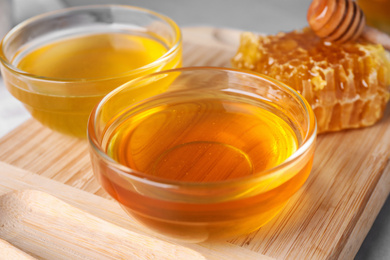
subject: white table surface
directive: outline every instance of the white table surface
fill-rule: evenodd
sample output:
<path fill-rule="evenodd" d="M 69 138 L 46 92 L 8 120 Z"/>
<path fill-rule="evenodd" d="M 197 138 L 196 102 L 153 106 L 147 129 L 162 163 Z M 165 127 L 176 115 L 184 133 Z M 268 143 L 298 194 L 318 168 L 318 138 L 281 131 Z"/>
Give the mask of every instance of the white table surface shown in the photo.
<path fill-rule="evenodd" d="M 275 0 L 269 1 L 261 0 L 147 0 L 67 0 L 12 0 L 12 15 L 14 24 L 34 15 L 47 11 L 69 6 L 93 4 L 125 4 L 143 7 L 162 13 L 172 18 L 181 26 L 198 26 L 202 25 L 260 32 L 265 33 L 276 33 L 280 31 L 288 31 L 306 26 L 306 12 L 311 0 Z M 355 260 L 390 260 L 390 198 L 385 204 L 356 256 Z M 11 131 L 30 117 L 21 104 L 8 93 L 4 86 L 2 79 L 0 77 L 0 137 Z M 0 17 L 2 9 L 1 2 L 6 0 L 0 0 Z"/>

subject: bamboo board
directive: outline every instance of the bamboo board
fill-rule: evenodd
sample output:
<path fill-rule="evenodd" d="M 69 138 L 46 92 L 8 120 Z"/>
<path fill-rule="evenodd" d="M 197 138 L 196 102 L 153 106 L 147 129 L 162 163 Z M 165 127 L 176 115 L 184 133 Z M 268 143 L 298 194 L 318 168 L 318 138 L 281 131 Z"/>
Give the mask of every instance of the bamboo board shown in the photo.
<path fill-rule="evenodd" d="M 327 134 L 319 136 L 312 172 L 304 187 L 293 197 L 283 211 L 270 222 L 256 232 L 221 243 L 217 246 L 208 244 L 192 245 L 207 259 L 222 258 L 226 251 L 231 258 L 256 259 L 263 257 L 277 259 L 353 259 L 390 191 L 390 107 L 388 107 L 383 119 L 372 127 Z M 24 170 L 34 173 L 30 179 L 41 178 L 30 185 L 30 189 L 46 180 L 59 185 L 58 189 L 50 188 L 46 191 L 63 199 L 69 203 L 98 216 L 110 222 L 142 233 L 147 232 L 124 215 L 113 201 L 107 200 L 108 196 L 99 186 L 94 179 L 90 165 L 87 142 L 61 135 L 43 127 L 37 122 L 31 119 L 0 140 L 0 161 L 7 163 L 0 165 L 0 174 L 10 167 L 6 164 L 14 165 L 19 172 Z M 230 66 L 230 60 L 237 48 L 239 32 L 235 31 L 207 28 L 185 28 L 184 33 L 184 66 Z M 84 201 L 79 200 L 79 189 L 91 194 L 93 202 L 98 198 L 107 203 L 103 209 L 109 209 L 106 215 L 88 205 L 99 205 L 99 203 L 90 203 L 91 197 L 86 196 Z M 67 191 L 65 196 L 61 190 L 72 187 L 72 191 Z M 12 178 L 12 174 L 8 173 L 8 178 Z M 201 251 L 206 247 L 208 252 Z M 109 215 L 113 211 L 118 214 Z M 24 188 L 19 186 L 14 189 Z"/>
<path fill-rule="evenodd" d="M 2 162 L 0 164 L 0 237 L 8 241 L 13 247 L 39 259 L 62 259 L 66 260 L 105 259 L 179 259 L 198 260 L 202 259 L 221 260 L 229 260 L 232 256 L 236 256 L 240 259 L 248 259 L 273 260 L 271 258 L 241 247 L 223 241 L 216 243 L 188 244 L 182 244 L 157 237 L 149 231 L 141 227 L 124 212 L 116 202 L 47 178 Z M 4 259 L 4 247 L 0 240 L 0 259 Z"/>

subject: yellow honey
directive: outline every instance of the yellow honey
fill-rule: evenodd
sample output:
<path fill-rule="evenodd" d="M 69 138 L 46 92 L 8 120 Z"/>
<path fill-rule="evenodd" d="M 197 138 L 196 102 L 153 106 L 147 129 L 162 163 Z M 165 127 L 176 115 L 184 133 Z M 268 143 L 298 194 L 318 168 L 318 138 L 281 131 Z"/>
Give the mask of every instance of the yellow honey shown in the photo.
<path fill-rule="evenodd" d="M 153 39 L 144 36 L 123 34 L 124 33 L 106 33 L 104 34 L 98 34 L 88 35 L 65 39 L 42 46 L 28 53 L 18 61 L 17 67 L 23 71 L 43 77 L 67 80 L 74 80 L 78 79 L 82 80 L 101 79 L 115 77 L 146 65 L 158 59 L 167 52 L 167 48 L 161 43 Z"/>
<path fill-rule="evenodd" d="M 180 55 L 157 66 L 148 66 L 167 53 L 168 49 L 165 43 L 150 35 L 144 34 L 129 34 L 118 32 L 107 33 L 86 34 L 47 43 L 32 49 L 25 48 L 20 50 L 14 57 L 12 62 L 19 69 L 36 77 L 35 83 L 25 86 L 16 78 L 11 78 L 7 81 L 9 91 L 24 104 L 33 116 L 45 125 L 57 131 L 75 136 L 84 137 L 86 133 L 86 126 L 89 114 L 92 109 L 106 93 L 135 77 L 150 73 L 157 70 L 173 68 L 179 66 L 181 62 Z"/>

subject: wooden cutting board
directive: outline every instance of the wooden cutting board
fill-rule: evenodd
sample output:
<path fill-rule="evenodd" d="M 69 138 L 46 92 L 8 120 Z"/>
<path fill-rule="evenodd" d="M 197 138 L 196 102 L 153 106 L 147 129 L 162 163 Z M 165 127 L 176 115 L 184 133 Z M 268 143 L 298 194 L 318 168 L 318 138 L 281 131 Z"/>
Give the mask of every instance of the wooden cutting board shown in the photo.
<path fill-rule="evenodd" d="M 266 225 L 256 232 L 216 244 L 180 245 L 198 252 L 207 259 L 227 258 L 258 259 L 262 257 L 269 259 L 353 259 L 388 195 L 390 191 L 390 109 L 389 106 L 383 119 L 372 127 L 319 135 L 312 173 L 304 186 L 289 202 L 282 212 Z M 98 185 L 93 176 L 89 159 L 87 142 L 69 137 L 53 132 L 31 119 L 4 137 L 0 139 L 0 162 L 0 176 L 5 175 L 10 184 L 3 184 L 2 193 L 15 189 L 36 188 L 47 192 L 79 208 L 104 219 L 104 220 L 155 239 L 142 227 L 133 222 L 131 218 L 124 215 L 119 208 Z M 202 27 L 184 29 L 184 66 L 230 66 L 230 61 L 238 46 L 239 32 L 235 31 Z M 23 186 L 18 178 L 22 171 L 29 171 L 29 185 Z M 156 250 L 150 242 L 150 250 Z"/>

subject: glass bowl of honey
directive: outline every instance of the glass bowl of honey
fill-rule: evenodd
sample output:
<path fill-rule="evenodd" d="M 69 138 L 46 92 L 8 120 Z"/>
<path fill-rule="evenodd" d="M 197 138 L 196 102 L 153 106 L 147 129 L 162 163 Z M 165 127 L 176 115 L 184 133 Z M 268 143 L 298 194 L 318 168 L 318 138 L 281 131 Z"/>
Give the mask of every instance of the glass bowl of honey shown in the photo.
<path fill-rule="evenodd" d="M 6 87 L 12 95 L 21 101 L 34 118 L 54 130 L 74 136 L 86 137 L 86 128 L 89 115 L 93 108 L 103 96 L 115 88 L 136 77 L 158 71 L 180 67 L 182 60 L 182 43 L 181 32 L 177 24 L 168 17 L 146 9 L 121 5 L 93 5 L 64 9 L 44 14 L 25 21 L 13 28 L 3 39 L 0 46 L 0 59 L 2 66 L 2 74 Z"/>
<path fill-rule="evenodd" d="M 91 113 L 88 125 L 88 135 L 92 165 L 95 176 L 106 192 L 119 202 L 125 211 L 147 227 L 167 237 L 188 242 L 199 242 L 236 236 L 254 231 L 269 221 L 281 210 L 291 197 L 305 182 L 311 171 L 316 139 L 316 120 L 311 107 L 301 95 L 282 83 L 263 75 L 226 68 L 207 67 L 177 68 L 176 69 L 154 73 L 128 82 L 113 91 L 103 98 Z"/>

